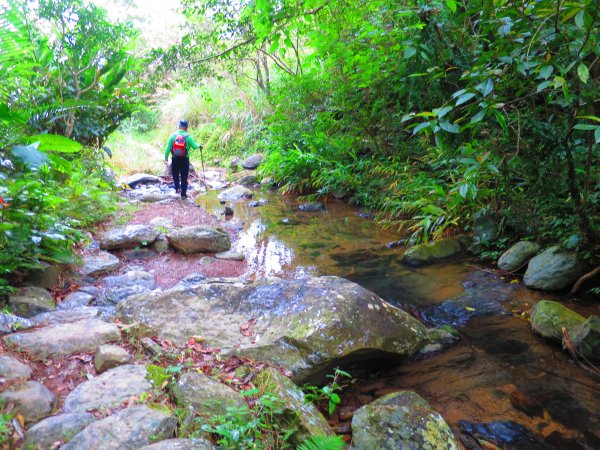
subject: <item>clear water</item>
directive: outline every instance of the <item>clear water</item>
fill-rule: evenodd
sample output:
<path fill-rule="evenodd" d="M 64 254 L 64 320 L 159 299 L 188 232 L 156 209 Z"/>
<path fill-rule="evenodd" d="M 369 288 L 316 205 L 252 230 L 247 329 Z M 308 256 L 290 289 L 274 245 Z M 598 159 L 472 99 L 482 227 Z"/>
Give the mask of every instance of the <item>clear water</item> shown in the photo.
<path fill-rule="evenodd" d="M 243 229 L 233 248 L 244 252 L 248 260 L 248 278 L 335 275 L 344 277 L 372 290 L 391 303 L 402 307 L 430 325 L 452 324 L 460 331 L 461 341 L 448 350 L 424 359 L 414 359 L 364 375 L 353 389 L 357 395 L 377 396 L 402 389 L 413 389 L 429 401 L 445 418 L 459 435 L 459 420 L 475 422 L 513 421 L 523 425 L 541 438 L 548 448 L 600 448 L 600 384 L 574 365 L 560 347 L 541 339 L 532 333 L 528 322 L 521 314 L 543 298 L 560 300 L 586 317 L 598 313 L 598 306 L 578 304 L 556 295 L 544 294 L 524 288 L 518 279 L 503 279 L 475 267 L 477 262 L 457 261 L 412 269 L 400 263 L 403 248 L 389 248 L 385 245 L 400 238 L 395 231 L 379 229 L 372 220 L 359 217 L 356 211 L 340 201 L 328 201 L 323 212 L 304 212 L 297 209 L 301 201 L 296 198 L 256 192 L 254 200 L 265 197 L 269 202 L 261 207 L 250 207 L 247 201 L 226 203 L 235 210 L 229 225 Z M 216 198 L 216 191 L 196 200 L 202 206 L 219 216 L 224 207 Z M 517 445 L 506 448 L 528 448 Z"/>

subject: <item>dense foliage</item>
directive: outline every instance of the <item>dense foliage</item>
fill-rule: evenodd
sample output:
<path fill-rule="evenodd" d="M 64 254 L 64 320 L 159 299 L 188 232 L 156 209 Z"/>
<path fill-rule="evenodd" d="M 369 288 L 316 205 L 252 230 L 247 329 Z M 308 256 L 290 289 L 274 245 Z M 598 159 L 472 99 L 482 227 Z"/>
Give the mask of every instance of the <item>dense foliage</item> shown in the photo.
<path fill-rule="evenodd" d="M 185 61 L 195 74 L 207 73 L 208 60 L 251 76 L 269 99 L 261 134 L 252 133 L 250 146 L 264 148 L 269 156 L 262 172 L 275 178 L 285 190 L 322 194 L 345 191 L 354 202 L 379 210 L 382 222 L 397 225 L 425 240 L 459 226 L 467 229 L 477 215 L 493 215 L 505 229 L 518 235 L 553 240 L 576 233 L 584 244 L 598 243 L 600 189 L 598 167 L 600 122 L 594 101 L 600 98 L 599 75 L 600 40 L 598 2 L 586 0 L 568 2 L 548 0 L 524 3 L 489 0 L 480 2 L 376 0 L 358 3 L 342 0 L 244 1 L 233 4 L 224 0 L 185 1 L 193 30 L 183 41 L 188 43 L 172 61 Z"/>
<path fill-rule="evenodd" d="M 13 284 L 43 262 L 71 262 L 73 245 L 81 240 L 81 230 L 102 219 L 115 208 L 113 185 L 106 173 L 104 160 L 109 151 L 100 149 L 108 134 L 117 127 L 121 120 L 129 116 L 139 102 L 136 78 L 134 61 L 127 52 L 134 32 L 127 24 L 115 24 L 108 21 L 104 10 L 83 1 L 45 0 L 38 2 L 19 2 L 10 0 L 0 10 L 0 120 L 0 295 L 7 291 L 9 283 Z"/>

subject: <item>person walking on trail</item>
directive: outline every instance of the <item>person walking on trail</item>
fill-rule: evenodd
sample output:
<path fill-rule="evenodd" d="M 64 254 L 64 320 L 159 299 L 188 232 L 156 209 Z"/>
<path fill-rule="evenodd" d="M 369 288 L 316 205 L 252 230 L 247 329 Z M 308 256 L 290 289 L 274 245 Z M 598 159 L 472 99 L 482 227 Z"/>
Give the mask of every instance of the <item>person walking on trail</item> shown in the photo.
<path fill-rule="evenodd" d="M 202 149 L 202 146 L 194 141 L 187 131 L 188 127 L 188 122 L 182 119 L 179 123 L 179 129 L 170 136 L 165 151 L 165 165 L 167 165 L 169 154 L 172 154 L 172 175 L 176 192 L 181 194 L 181 198 L 187 198 L 188 179 L 190 163 L 189 156 L 191 149 L 195 150 L 199 148 Z"/>

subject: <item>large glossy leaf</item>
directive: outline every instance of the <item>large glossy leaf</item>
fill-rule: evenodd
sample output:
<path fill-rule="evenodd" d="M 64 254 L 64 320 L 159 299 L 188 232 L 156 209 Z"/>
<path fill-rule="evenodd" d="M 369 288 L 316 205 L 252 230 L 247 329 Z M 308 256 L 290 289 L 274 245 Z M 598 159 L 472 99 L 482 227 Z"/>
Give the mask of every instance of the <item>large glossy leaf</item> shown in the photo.
<path fill-rule="evenodd" d="M 42 135 L 36 135 L 29 138 L 29 142 L 39 142 L 39 147 L 37 148 L 41 151 L 53 151 L 61 153 L 75 153 L 80 151 L 83 147 L 81 144 L 73 140 L 60 135 L 48 134 L 44 134 Z"/>
<path fill-rule="evenodd" d="M 33 145 L 23 146 L 16 146 L 12 147 L 11 152 L 13 156 L 20 160 L 27 168 L 32 170 L 40 168 L 43 164 L 49 164 L 50 162 L 49 158 L 42 152 L 38 150 L 36 145 L 34 143 Z"/>

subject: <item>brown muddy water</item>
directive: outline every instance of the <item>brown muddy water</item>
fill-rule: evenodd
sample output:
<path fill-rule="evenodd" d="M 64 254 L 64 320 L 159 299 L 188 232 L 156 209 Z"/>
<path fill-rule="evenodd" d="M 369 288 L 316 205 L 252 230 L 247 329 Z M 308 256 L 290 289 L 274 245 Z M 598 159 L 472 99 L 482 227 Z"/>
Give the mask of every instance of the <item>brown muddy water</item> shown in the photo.
<path fill-rule="evenodd" d="M 451 325 L 457 329 L 461 338 L 457 344 L 442 352 L 397 363 L 387 362 L 352 368 L 356 381 L 346 392 L 342 403 L 352 410 L 384 394 L 404 389 L 414 390 L 428 400 L 444 417 L 466 448 L 479 449 L 482 442 L 496 443 L 486 448 L 529 449 L 600 449 L 600 384 L 572 363 L 557 343 L 546 342 L 532 333 L 526 314 L 541 298 L 559 300 L 586 317 L 599 312 L 597 303 L 573 302 L 560 295 L 542 293 L 524 288 L 519 277 L 503 278 L 476 268 L 476 260 L 455 261 L 419 268 L 406 267 L 399 261 L 404 249 L 386 247 L 386 243 L 400 239 L 395 232 L 381 229 L 341 201 L 328 201 L 322 212 L 304 212 L 297 209 L 301 202 L 297 198 L 256 192 L 254 200 L 265 198 L 269 203 L 253 208 L 248 201 L 226 203 L 235 210 L 229 224 L 243 229 L 233 247 L 246 255 L 248 265 L 247 278 L 280 277 L 301 277 L 313 275 L 337 275 L 351 280 L 375 292 L 387 301 L 408 311 L 430 326 Z M 216 198 L 216 191 L 197 199 L 197 204 L 219 216 L 225 207 Z M 483 431 L 472 424 L 492 424 Z"/>

